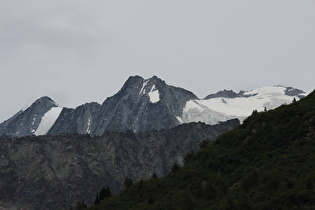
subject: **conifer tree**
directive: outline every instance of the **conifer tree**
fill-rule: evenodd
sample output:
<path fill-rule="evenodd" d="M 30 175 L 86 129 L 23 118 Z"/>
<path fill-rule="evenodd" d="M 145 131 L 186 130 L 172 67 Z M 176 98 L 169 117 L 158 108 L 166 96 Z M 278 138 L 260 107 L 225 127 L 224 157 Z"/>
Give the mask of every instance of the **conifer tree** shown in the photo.
<path fill-rule="evenodd" d="M 292 102 L 295 103 L 296 101 L 296 99 L 295 96 Z"/>
<path fill-rule="evenodd" d="M 97 192 L 96 196 L 96 200 L 95 198 L 94 204 L 96 205 L 100 203 L 99 194 Z"/>
<path fill-rule="evenodd" d="M 156 173 L 154 172 L 152 176 L 153 179 L 158 178 Z"/>
<path fill-rule="evenodd" d="M 126 189 L 132 186 L 133 184 L 133 182 L 131 178 L 127 177 L 126 176 L 124 183 L 124 185 Z"/>
<path fill-rule="evenodd" d="M 75 209 L 76 210 L 82 210 L 88 207 L 87 206 L 84 202 L 85 201 L 78 201 L 76 206 Z"/>
<path fill-rule="evenodd" d="M 179 171 L 180 167 L 177 163 L 174 163 L 173 168 L 172 166 L 171 172 L 175 172 Z"/>
<path fill-rule="evenodd" d="M 107 185 L 107 188 L 102 188 L 99 194 L 99 199 L 100 201 L 103 200 L 108 197 L 111 197 L 111 193 L 109 188 Z"/>

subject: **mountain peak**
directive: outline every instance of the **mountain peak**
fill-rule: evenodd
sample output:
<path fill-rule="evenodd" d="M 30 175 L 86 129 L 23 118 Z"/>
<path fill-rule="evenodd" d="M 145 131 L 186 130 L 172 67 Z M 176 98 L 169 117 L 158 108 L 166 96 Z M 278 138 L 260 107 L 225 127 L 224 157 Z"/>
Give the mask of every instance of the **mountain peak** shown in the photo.
<path fill-rule="evenodd" d="M 49 109 L 53 107 L 59 107 L 59 105 L 49 97 L 47 96 L 43 96 L 39 98 L 34 102 L 30 105 L 22 109 L 20 112 L 24 112 L 30 109 L 33 109 L 35 107 L 44 107 Z"/>
<path fill-rule="evenodd" d="M 155 76 L 153 76 L 150 78 L 146 80 L 154 82 L 157 81 L 164 81 L 158 77 L 154 75 Z"/>
<path fill-rule="evenodd" d="M 49 105 L 47 106 L 52 105 L 52 107 L 56 107 L 59 105 L 49 97 L 48 96 L 44 96 L 42 97 L 41 97 L 38 99 L 33 103 L 34 105 L 36 104 Z"/>
<path fill-rule="evenodd" d="M 0 133 L 9 136 L 16 136 L 18 137 L 30 135 L 42 135 L 47 133 L 49 129 L 58 117 L 62 109 L 62 108 L 57 105 L 52 99 L 46 96 L 42 96 L 29 106 L 25 108 L 9 119 L 4 122 L 0 124 Z"/>
<path fill-rule="evenodd" d="M 223 91 L 220 91 L 214 94 L 211 94 L 205 97 L 205 99 L 218 98 L 222 97 L 223 98 L 235 98 L 240 97 L 240 94 L 235 93 L 233 90 L 228 90 L 224 89 Z"/>
<path fill-rule="evenodd" d="M 167 85 L 164 81 L 156 76 L 152 76 L 151 78 L 145 79 L 143 77 L 136 75 L 134 76 L 130 76 L 125 83 L 119 93 L 125 93 L 129 94 L 130 92 L 134 92 L 134 91 L 139 93 L 138 95 L 148 94 L 151 92 L 157 91 L 166 87 Z"/>
<path fill-rule="evenodd" d="M 134 75 L 136 76 L 130 76 L 127 80 L 125 84 L 140 82 L 140 81 L 143 82 L 149 82 L 151 83 L 162 82 L 166 83 L 164 81 L 155 75 L 151 77 L 146 79 L 138 75 Z"/>

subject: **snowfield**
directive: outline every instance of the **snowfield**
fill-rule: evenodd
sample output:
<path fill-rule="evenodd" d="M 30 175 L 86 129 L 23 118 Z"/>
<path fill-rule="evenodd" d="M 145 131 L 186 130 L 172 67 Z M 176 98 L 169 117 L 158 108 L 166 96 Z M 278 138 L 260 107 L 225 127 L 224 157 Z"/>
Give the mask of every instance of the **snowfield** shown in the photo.
<path fill-rule="evenodd" d="M 183 110 L 181 117 L 176 116 L 179 122 L 182 123 L 196 122 L 200 121 L 209 124 L 215 124 L 221 121 L 225 121 L 230 119 L 237 118 L 242 121 L 250 115 L 252 114 L 253 110 L 262 111 L 266 108 L 267 110 L 274 109 L 284 104 L 288 104 L 293 101 L 294 97 L 292 96 L 285 95 L 286 88 L 281 86 L 274 86 L 272 87 L 266 87 L 248 91 L 244 93 L 244 97 L 232 98 L 213 98 L 205 100 L 191 100 L 187 102 Z M 299 99 L 295 96 L 296 100 Z"/>

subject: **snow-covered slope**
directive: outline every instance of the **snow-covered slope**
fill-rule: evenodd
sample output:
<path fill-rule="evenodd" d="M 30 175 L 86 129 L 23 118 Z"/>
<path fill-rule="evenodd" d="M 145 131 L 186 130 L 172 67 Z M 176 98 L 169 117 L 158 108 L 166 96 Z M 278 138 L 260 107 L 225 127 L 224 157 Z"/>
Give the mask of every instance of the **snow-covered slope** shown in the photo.
<path fill-rule="evenodd" d="M 53 107 L 47 112 L 46 112 L 42 118 L 40 123 L 37 129 L 34 133 L 36 135 L 43 135 L 47 134 L 47 133 L 51 127 L 52 127 L 59 116 L 62 110 L 62 108 L 60 107 Z"/>
<path fill-rule="evenodd" d="M 271 87 L 265 87 L 245 92 L 242 90 L 238 97 L 221 97 L 217 96 L 209 99 L 199 100 L 193 100 L 187 101 L 186 105 L 183 110 L 182 116 L 177 116 L 177 119 L 182 123 L 195 122 L 199 121 L 204 122 L 208 124 L 215 124 L 221 121 L 225 121 L 230 119 L 237 118 L 243 120 L 250 115 L 254 110 L 261 111 L 273 109 L 283 104 L 287 104 L 291 103 L 295 99 L 297 100 L 304 95 L 302 94 L 289 94 L 296 89 L 291 88 L 287 88 L 282 86 L 275 86 Z"/>

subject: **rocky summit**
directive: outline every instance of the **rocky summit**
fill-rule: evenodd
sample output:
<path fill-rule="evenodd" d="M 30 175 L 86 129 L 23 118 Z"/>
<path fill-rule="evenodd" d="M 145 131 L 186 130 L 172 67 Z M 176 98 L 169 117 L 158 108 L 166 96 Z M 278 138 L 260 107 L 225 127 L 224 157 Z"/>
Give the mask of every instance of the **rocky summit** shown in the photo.
<path fill-rule="evenodd" d="M 57 120 L 48 133 L 48 134 L 75 133 L 100 135 L 107 131 L 125 131 L 130 130 L 134 132 L 138 132 L 150 130 L 157 130 L 171 128 L 180 124 L 176 117 L 181 115 L 186 101 L 197 98 L 194 94 L 183 89 L 167 85 L 164 81 L 156 77 L 146 80 L 138 76 L 128 78 L 120 91 L 113 96 L 106 99 L 102 105 L 94 103 L 86 104 L 75 109 L 64 109 Z"/>

